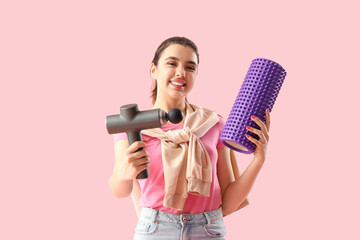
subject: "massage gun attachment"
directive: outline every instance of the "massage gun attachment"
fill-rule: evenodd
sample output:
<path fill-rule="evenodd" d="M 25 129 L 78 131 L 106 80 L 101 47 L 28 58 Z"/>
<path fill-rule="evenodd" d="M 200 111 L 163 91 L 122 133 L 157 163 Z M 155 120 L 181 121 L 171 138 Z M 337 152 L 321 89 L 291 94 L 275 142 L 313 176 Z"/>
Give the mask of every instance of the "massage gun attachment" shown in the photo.
<path fill-rule="evenodd" d="M 180 109 L 176 108 L 171 109 L 168 114 L 163 110 L 159 109 L 155 109 L 144 111 L 139 111 L 137 104 L 128 104 L 120 107 L 120 114 L 107 116 L 106 119 L 106 125 L 108 133 L 111 134 L 126 132 L 128 137 L 129 145 L 137 141 L 142 141 L 141 130 L 161 127 L 169 121 L 172 123 L 176 124 L 181 122 L 183 118 L 183 114 Z M 148 168 L 138 174 L 137 179 L 141 179 L 148 178 Z M 144 148 L 140 148 L 136 151 L 142 150 Z"/>

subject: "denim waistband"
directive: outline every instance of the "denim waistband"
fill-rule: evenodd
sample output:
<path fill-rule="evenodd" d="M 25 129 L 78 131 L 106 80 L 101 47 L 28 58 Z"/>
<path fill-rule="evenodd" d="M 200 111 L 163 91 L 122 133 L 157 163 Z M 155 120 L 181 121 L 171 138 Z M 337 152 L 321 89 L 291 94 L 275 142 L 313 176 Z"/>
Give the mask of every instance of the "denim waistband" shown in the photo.
<path fill-rule="evenodd" d="M 223 217 L 222 211 L 221 207 L 215 210 L 202 213 L 194 214 L 174 214 L 150 208 L 144 207 L 141 210 L 140 217 L 142 221 L 145 221 L 151 223 L 158 222 L 175 223 L 182 224 L 180 223 L 195 224 L 210 224 L 210 223 L 219 219 Z"/>

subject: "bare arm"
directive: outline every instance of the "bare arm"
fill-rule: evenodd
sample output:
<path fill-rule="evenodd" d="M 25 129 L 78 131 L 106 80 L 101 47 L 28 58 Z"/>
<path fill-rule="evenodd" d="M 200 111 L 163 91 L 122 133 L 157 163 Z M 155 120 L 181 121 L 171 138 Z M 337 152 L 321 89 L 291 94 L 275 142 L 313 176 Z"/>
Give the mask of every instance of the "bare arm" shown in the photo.
<path fill-rule="evenodd" d="M 139 217 L 142 207 L 140 207 L 139 202 L 139 201 L 141 197 L 141 189 L 139 183 L 135 178 L 133 181 L 133 189 L 131 195 L 136 212 L 138 217 Z"/>
<path fill-rule="evenodd" d="M 252 115 L 251 119 L 261 128 L 257 129 L 247 126 L 247 130 L 259 136 L 259 140 L 247 135 L 247 139 L 255 144 L 256 146 L 254 153 L 254 158 L 242 174 L 234 181 L 230 180 L 224 175 L 229 174 L 231 164 L 230 153 L 230 149 L 226 147 L 218 150 L 218 177 L 219 181 L 222 186 L 222 204 L 223 212 L 227 215 L 235 211 L 240 204 L 245 200 L 251 189 L 259 172 L 263 166 L 266 156 L 266 152 L 269 139 L 270 118 L 270 114 L 267 108 L 266 113 L 266 123 L 264 123 L 258 118 Z"/>
<path fill-rule="evenodd" d="M 136 178 L 137 174 L 149 166 L 149 161 L 148 154 L 146 150 L 137 151 L 140 147 L 145 148 L 145 143 L 140 141 L 134 143 L 129 147 L 128 140 L 120 140 L 115 143 L 115 160 L 113 174 L 109 180 L 109 184 L 111 191 L 116 197 L 123 198 L 128 196 L 132 193 L 133 187 L 133 180 Z"/>
<path fill-rule="evenodd" d="M 250 192 L 257 176 L 263 164 L 263 162 L 255 159 L 251 162 L 243 173 L 235 180 L 232 172 L 230 156 L 230 149 L 226 147 L 223 148 L 218 150 L 218 164 L 217 162 L 218 177 L 222 192 L 222 210 L 225 215 L 228 215 L 236 210 L 240 204 L 244 201 Z"/>
<path fill-rule="evenodd" d="M 118 174 L 116 174 L 118 169 L 120 166 L 120 161 L 124 161 L 123 157 L 122 159 L 123 154 L 129 146 L 128 141 L 126 140 L 120 140 L 115 143 L 114 149 L 115 151 L 115 161 L 114 165 L 113 174 L 110 178 L 109 181 L 109 185 L 112 193 L 117 197 L 122 198 L 126 197 L 130 195 L 133 187 L 133 181 L 131 180 L 125 180 L 121 178 Z"/>

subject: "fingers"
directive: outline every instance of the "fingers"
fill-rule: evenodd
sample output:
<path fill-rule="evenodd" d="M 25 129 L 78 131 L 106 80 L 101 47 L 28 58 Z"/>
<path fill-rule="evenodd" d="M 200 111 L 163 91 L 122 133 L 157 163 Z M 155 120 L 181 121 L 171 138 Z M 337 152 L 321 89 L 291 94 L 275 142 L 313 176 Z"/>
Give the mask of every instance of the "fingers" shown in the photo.
<path fill-rule="evenodd" d="M 252 115 L 251 118 L 260 128 L 261 129 L 257 129 L 249 126 L 246 126 L 246 129 L 251 132 L 259 136 L 259 140 L 257 140 L 254 138 L 250 136 L 247 136 L 248 139 L 254 143 L 258 142 L 262 144 L 266 143 L 269 139 L 269 135 L 268 133 L 270 126 L 270 114 L 267 108 L 266 113 L 266 123 L 265 125 L 259 118 Z"/>
<path fill-rule="evenodd" d="M 146 146 L 145 142 L 141 141 L 137 141 L 133 143 L 132 143 L 127 150 L 128 153 L 132 153 L 136 152 L 139 148 L 145 148 Z"/>
<path fill-rule="evenodd" d="M 144 158 L 136 159 L 136 163 L 133 163 L 137 166 L 147 168 L 150 166 L 150 161 L 149 157 L 142 157 Z"/>
<path fill-rule="evenodd" d="M 264 122 L 262 122 L 259 118 L 252 115 L 251 118 L 260 128 L 262 132 L 263 132 L 266 139 L 268 139 L 268 129 L 267 125 L 264 124 Z M 267 123 L 270 127 L 270 117 L 268 118 L 266 118 Z M 266 114 L 269 115 L 269 113 Z M 260 135 L 259 137 L 261 137 Z"/>
<path fill-rule="evenodd" d="M 266 109 L 266 127 L 268 132 L 269 132 L 270 126 L 270 114 L 269 109 Z"/>
<path fill-rule="evenodd" d="M 247 135 L 247 137 L 249 140 L 252 139 L 256 141 L 257 141 L 264 143 L 267 141 L 265 135 L 264 137 L 264 133 L 261 130 L 247 126 L 246 129 L 251 132 L 252 132 L 257 135 L 258 135 L 260 139 L 258 140 L 257 140 L 254 138 L 253 138 L 249 135 Z"/>
<path fill-rule="evenodd" d="M 147 145 L 143 142 L 139 141 L 132 143 L 131 146 L 125 151 L 125 155 L 129 162 L 131 161 L 138 160 L 142 159 L 142 161 L 138 161 L 137 164 L 138 165 L 139 165 L 143 164 L 145 160 L 148 161 L 149 159 L 148 157 L 149 153 L 144 149 L 146 146 Z M 142 148 L 139 150 L 137 149 Z"/>
<path fill-rule="evenodd" d="M 257 140 L 249 135 L 246 135 L 247 139 L 254 143 L 256 146 L 262 146 L 265 144 L 262 143 L 258 140 Z"/>
<path fill-rule="evenodd" d="M 139 159 L 143 157 L 148 157 L 149 154 L 147 153 L 149 152 L 144 149 L 141 150 L 134 153 L 130 153 L 129 156 L 130 157 L 133 159 Z"/>
<path fill-rule="evenodd" d="M 138 173 L 139 173 L 144 170 L 148 168 L 149 168 L 150 164 L 150 162 L 147 162 L 147 163 L 139 165 L 138 169 Z"/>
<path fill-rule="evenodd" d="M 136 176 L 142 171 L 150 167 L 150 161 L 149 157 L 145 156 L 140 158 L 135 158 L 133 153 L 133 155 L 129 158 L 128 159 L 128 163 L 131 168 L 129 169 L 132 169 L 136 171 Z"/>

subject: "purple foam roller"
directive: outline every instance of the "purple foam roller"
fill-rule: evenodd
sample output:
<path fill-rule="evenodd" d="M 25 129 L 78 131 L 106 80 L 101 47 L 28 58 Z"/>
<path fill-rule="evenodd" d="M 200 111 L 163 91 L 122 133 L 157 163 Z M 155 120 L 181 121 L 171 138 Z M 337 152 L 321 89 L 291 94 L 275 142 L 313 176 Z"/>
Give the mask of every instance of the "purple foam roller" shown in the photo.
<path fill-rule="evenodd" d="M 265 123 L 267 107 L 271 113 L 271 111 L 286 75 L 285 71 L 277 62 L 262 58 L 255 58 L 252 62 L 227 120 L 220 137 L 221 142 L 226 146 L 236 151 L 243 153 L 250 154 L 255 151 L 256 145 L 246 138 L 247 134 L 258 140 L 260 139 L 257 135 L 247 130 L 245 126 L 248 126 L 259 129 L 261 128 L 250 118 L 252 115 L 256 116 Z"/>

